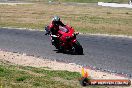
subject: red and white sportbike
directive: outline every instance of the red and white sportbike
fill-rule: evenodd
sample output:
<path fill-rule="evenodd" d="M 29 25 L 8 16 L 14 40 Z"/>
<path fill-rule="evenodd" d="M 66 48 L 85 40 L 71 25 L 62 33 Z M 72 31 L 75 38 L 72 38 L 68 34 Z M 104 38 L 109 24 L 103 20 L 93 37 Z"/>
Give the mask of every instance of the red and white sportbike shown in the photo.
<path fill-rule="evenodd" d="M 59 26 L 59 30 L 57 34 L 56 35 L 52 35 L 48 28 L 50 28 L 48 26 L 46 27 L 45 28 L 47 34 L 47 31 L 49 36 L 50 34 L 52 45 L 54 45 L 56 48 L 57 49 L 62 52 L 70 52 L 71 54 L 75 54 L 82 55 L 83 53 L 83 49 L 79 42 L 77 41 L 76 36 L 80 33 L 75 33 L 74 28 L 71 27 L 67 25 L 63 27 L 61 26 Z"/>

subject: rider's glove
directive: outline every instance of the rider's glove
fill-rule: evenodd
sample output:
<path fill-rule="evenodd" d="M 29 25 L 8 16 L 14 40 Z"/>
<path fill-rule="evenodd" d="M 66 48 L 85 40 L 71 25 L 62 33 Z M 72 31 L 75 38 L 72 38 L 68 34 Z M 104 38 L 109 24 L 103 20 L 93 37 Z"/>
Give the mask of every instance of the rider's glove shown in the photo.
<path fill-rule="evenodd" d="M 48 31 L 48 26 L 45 27 L 46 32 L 45 35 L 49 35 L 50 33 L 49 29 Z"/>
<path fill-rule="evenodd" d="M 51 33 L 47 32 L 46 31 L 45 35 L 49 35 Z"/>

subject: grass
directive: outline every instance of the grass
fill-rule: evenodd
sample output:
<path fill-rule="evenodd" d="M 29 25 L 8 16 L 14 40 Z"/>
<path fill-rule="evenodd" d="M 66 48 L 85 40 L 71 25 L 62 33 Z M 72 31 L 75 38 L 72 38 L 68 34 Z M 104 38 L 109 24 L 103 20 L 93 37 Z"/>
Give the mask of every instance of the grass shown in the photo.
<path fill-rule="evenodd" d="M 56 15 L 60 16 L 62 20 L 65 24 L 68 24 L 75 28 L 75 30 L 84 33 L 89 33 L 114 34 L 118 35 L 119 34 L 128 35 L 132 35 L 132 13 L 132 9 L 121 8 L 117 8 L 103 7 L 93 5 L 93 6 L 88 4 L 88 5 L 83 6 L 83 5 L 78 6 L 74 5 L 53 4 L 43 3 L 34 3 L 36 4 L 24 5 L 17 5 L 13 6 L 7 5 L 0 5 L 0 27 L 6 26 L 15 27 L 23 27 L 36 29 L 43 30 L 44 26 L 48 25 L 50 22 L 53 16 Z"/>
<path fill-rule="evenodd" d="M 26 66 L 27 67 L 15 65 L 11 65 L 10 63 L 0 62 L 0 88 L 81 88 L 81 86 L 78 81 L 78 77 L 79 78 L 81 77 L 80 73 L 75 72 L 61 71 L 50 70 L 46 70 L 43 68 L 38 68 Z M 102 86 L 101 87 L 97 86 L 98 87 L 94 87 L 95 88 L 106 88 Z M 93 88 L 93 87 L 85 87 L 88 88 Z"/>

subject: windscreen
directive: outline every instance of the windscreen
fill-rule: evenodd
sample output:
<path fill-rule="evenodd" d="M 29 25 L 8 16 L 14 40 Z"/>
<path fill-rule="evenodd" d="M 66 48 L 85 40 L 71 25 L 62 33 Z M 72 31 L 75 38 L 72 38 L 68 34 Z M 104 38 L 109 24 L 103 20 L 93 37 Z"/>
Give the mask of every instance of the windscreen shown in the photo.
<path fill-rule="evenodd" d="M 59 27 L 59 29 L 63 32 L 67 33 L 68 31 L 68 29 L 64 27 Z"/>

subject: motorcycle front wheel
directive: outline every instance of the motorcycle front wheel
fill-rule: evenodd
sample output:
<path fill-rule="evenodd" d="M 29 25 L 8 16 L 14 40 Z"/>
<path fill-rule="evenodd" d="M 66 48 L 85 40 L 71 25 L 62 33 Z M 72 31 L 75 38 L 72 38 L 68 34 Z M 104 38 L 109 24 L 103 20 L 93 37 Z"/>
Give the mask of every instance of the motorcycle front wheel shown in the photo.
<path fill-rule="evenodd" d="M 72 52 L 72 54 L 83 55 L 83 49 L 79 42 L 77 40 L 74 45 L 73 43 Z"/>

